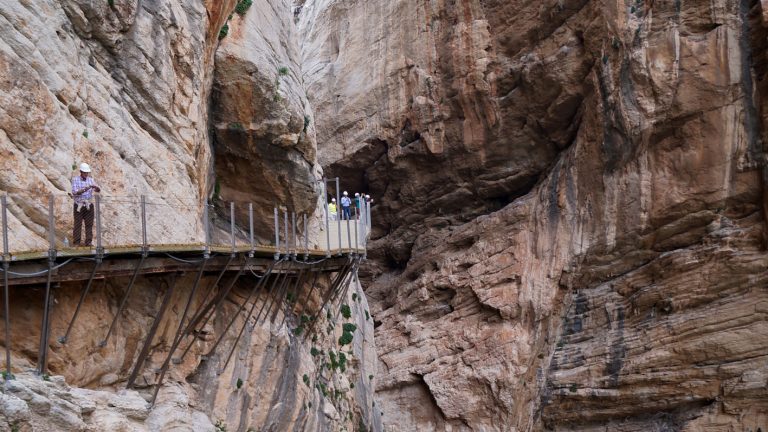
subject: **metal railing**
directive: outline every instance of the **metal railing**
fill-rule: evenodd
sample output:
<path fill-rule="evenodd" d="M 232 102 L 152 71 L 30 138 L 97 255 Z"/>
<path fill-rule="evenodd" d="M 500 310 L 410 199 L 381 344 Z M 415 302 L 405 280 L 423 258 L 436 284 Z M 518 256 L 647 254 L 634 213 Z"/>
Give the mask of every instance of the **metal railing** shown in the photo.
<path fill-rule="evenodd" d="M 370 203 L 362 202 L 360 207 L 354 206 L 353 218 L 342 220 L 340 211 L 337 220 L 331 220 L 325 201 L 321 222 L 310 228 L 312 217 L 305 213 L 297 213 L 284 206 L 275 206 L 272 210 L 273 218 L 264 218 L 270 210 L 256 208 L 253 203 L 225 202 L 218 201 L 211 203 L 198 200 L 152 196 L 116 196 L 96 193 L 87 203 L 78 203 L 67 193 L 54 193 L 46 195 L 18 194 L 0 194 L 2 205 L 3 262 L 35 258 L 89 255 L 101 256 L 112 253 L 139 252 L 146 256 L 149 252 L 202 251 L 207 254 L 214 252 L 248 253 L 252 256 L 256 253 L 272 253 L 277 260 L 281 255 L 338 255 L 348 253 L 364 255 L 370 228 Z"/>

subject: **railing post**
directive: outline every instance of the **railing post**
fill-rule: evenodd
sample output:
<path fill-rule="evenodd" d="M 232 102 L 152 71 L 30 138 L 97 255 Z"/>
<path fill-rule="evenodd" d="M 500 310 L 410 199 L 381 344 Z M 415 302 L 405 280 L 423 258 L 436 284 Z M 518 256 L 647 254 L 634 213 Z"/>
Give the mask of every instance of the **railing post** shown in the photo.
<path fill-rule="evenodd" d="M 323 182 L 322 191 L 324 198 L 324 206 L 326 239 L 327 243 L 326 242 L 327 249 L 326 256 L 329 257 L 331 256 L 330 240 L 329 221 L 329 207 L 327 197 L 328 199 L 327 186 L 327 179 L 323 178 L 322 180 Z"/>
<path fill-rule="evenodd" d="M 287 207 L 283 210 L 284 216 L 284 235 L 285 255 L 287 256 L 290 254 L 289 249 L 290 245 L 289 244 L 290 242 L 288 234 L 288 212 Z"/>
<path fill-rule="evenodd" d="M 308 227 L 307 216 L 305 212 L 303 215 L 304 237 L 305 247 L 304 260 L 306 261 L 309 257 L 309 252 L 308 231 Z"/>
<path fill-rule="evenodd" d="M 293 245 L 292 254 L 295 259 L 296 256 L 298 251 L 297 230 L 297 225 L 296 227 L 297 221 L 296 214 L 295 212 L 291 212 L 292 224 L 292 239 Z"/>
<path fill-rule="evenodd" d="M 96 258 L 99 262 L 103 257 L 102 231 L 101 218 L 101 212 L 100 207 L 101 201 L 100 194 L 96 193 L 95 196 L 95 207 L 96 241 Z"/>
<path fill-rule="evenodd" d="M 255 252 L 254 234 L 254 230 L 253 207 L 253 203 L 249 203 L 249 234 L 250 248 L 249 257 L 252 258 Z"/>
<path fill-rule="evenodd" d="M 11 354 L 10 325 L 9 288 L 8 276 L 10 256 L 9 251 L 8 232 L 7 209 L 7 197 L 4 193 L 0 198 L 0 205 L 2 213 L 2 228 L 3 254 L 2 258 L 3 262 L 3 277 L 4 281 L 3 288 L 5 332 L 5 340 L 6 362 L 5 381 L 10 380 L 12 376 L 11 371 Z"/>
<path fill-rule="evenodd" d="M 54 204 L 55 198 L 52 192 L 49 197 L 48 210 L 48 229 L 49 251 L 49 259 L 53 261 L 56 257 L 55 230 L 55 225 Z"/>
<path fill-rule="evenodd" d="M 275 252 L 274 259 L 277 260 L 280 258 L 280 248 L 279 225 L 279 221 L 278 208 L 274 206 L 274 214 L 275 236 Z"/>
<path fill-rule="evenodd" d="M 205 199 L 203 209 L 203 215 L 204 241 L 205 245 L 204 254 L 204 258 L 210 258 L 210 238 L 209 215 L 209 203 Z"/>
<path fill-rule="evenodd" d="M 236 254 L 236 250 L 235 227 L 235 203 L 230 201 L 230 232 L 231 238 L 232 254 Z"/>
<path fill-rule="evenodd" d="M 358 229 L 359 221 L 359 217 L 357 205 L 355 207 L 354 223 L 355 222 L 354 228 L 355 242 L 355 253 L 358 253 L 359 249 L 359 234 Z"/>
<path fill-rule="evenodd" d="M 365 248 L 365 252 L 363 256 L 364 259 L 367 258 L 367 246 L 368 236 L 370 235 L 370 231 L 372 227 L 372 218 L 370 202 L 366 202 L 365 204 L 366 208 L 366 220 L 367 228 L 366 226 Z"/>
<path fill-rule="evenodd" d="M 341 255 L 342 253 L 342 242 L 341 223 L 343 211 L 343 206 L 341 206 L 341 202 L 340 187 L 339 177 L 335 177 L 336 189 L 337 208 L 338 230 L 338 242 L 339 250 L 338 254 Z"/>
<path fill-rule="evenodd" d="M 346 219 L 345 223 L 346 227 L 348 242 L 348 249 L 352 250 L 351 237 L 351 230 L 350 226 L 351 218 L 351 213 L 350 215 L 350 219 Z"/>
<path fill-rule="evenodd" d="M 7 194 L 0 195 L 0 206 L 2 210 L 2 230 L 3 252 L 3 261 L 10 261 L 9 247 L 8 232 L 7 209 Z"/>
<path fill-rule="evenodd" d="M 146 212 L 146 195 L 141 195 L 140 200 L 141 219 L 142 241 L 142 254 L 145 258 L 148 253 L 147 235 Z"/>

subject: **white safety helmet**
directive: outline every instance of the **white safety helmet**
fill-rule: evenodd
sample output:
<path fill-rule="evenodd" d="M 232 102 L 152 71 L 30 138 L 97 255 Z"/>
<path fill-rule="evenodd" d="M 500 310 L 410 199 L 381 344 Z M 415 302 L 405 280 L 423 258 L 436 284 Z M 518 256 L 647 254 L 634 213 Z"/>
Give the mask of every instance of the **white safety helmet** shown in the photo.
<path fill-rule="evenodd" d="M 365 198 L 368 199 L 370 198 L 370 195 L 365 195 Z"/>
<path fill-rule="evenodd" d="M 334 198 L 332 198 L 332 202 L 335 203 L 336 201 L 336 199 Z"/>
<path fill-rule="evenodd" d="M 361 195 L 359 193 L 355 193 L 355 197 L 359 197 Z"/>
<path fill-rule="evenodd" d="M 82 163 L 79 168 L 79 169 L 81 172 L 90 173 L 91 171 L 91 170 L 90 166 L 86 163 Z"/>
<path fill-rule="evenodd" d="M 346 192 L 345 190 L 343 193 L 344 196 L 347 196 L 348 194 L 347 190 Z"/>

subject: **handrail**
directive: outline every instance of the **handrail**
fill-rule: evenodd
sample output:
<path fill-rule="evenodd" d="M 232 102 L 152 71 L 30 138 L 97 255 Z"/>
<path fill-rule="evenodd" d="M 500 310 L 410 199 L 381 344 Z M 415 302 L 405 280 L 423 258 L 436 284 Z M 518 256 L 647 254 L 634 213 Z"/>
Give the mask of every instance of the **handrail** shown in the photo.
<path fill-rule="evenodd" d="M 292 211 L 288 206 L 278 205 L 273 208 L 260 208 L 252 202 L 209 203 L 204 200 L 172 197 L 163 202 L 162 197 L 147 195 L 112 195 L 94 192 L 91 200 L 76 200 L 71 194 L 59 192 L 47 194 L 1 192 L 4 208 L 2 221 L 3 261 L 10 262 L 31 259 L 84 256 L 94 256 L 98 259 L 108 254 L 123 253 L 184 252 L 201 251 L 210 257 L 211 252 L 224 253 L 273 254 L 275 261 L 284 255 L 294 259 L 303 252 L 305 257 L 353 254 L 365 255 L 370 226 L 370 208 L 367 203 L 355 210 L 353 218 L 344 221 L 340 210 L 338 220 L 331 224 L 326 205 L 319 220 L 306 213 Z M 338 178 L 324 179 L 323 194 L 328 181 L 334 182 L 337 195 L 340 190 Z M 274 214 L 274 226 L 270 226 L 269 212 Z"/>

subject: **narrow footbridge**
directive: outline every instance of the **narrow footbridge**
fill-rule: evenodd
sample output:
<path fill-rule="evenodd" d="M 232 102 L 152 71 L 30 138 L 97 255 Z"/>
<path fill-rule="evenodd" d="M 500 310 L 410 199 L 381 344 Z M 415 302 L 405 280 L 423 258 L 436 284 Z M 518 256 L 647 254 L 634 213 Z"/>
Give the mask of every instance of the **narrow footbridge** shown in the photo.
<path fill-rule="evenodd" d="M 320 216 L 294 212 L 284 206 L 265 208 L 249 203 L 216 203 L 144 196 L 112 196 L 96 194 L 88 206 L 94 212 L 85 220 L 80 220 L 80 209 L 67 194 L 37 196 L 5 194 L 0 196 L 2 223 L 2 263 L 5 334 L 5 377 L 11 379 L 11 332 L 9 290 L 44 286 L 43 311 L 36 373 L 46 375 L 50 345 L 65 345 L 71 336 L 85 300 L 94 287 L 94 281 L 124 277 L 127 283 L 108 328 L 97 348 L 104 348 L 124 315 L 128 299 L 142 276 L 166 274 L 169 281 L 162 302 L 132 367 L 126 384 L 130 388 L 134 385 L 149 356 L 154 338 L 175 290 L 189 290 L 168 355 L 157 373 L 155 397 L 169 368 L 183 360 L 216 312 L 221 310 L 237 282 L 245 276 L 255 281 L 244 300 L 237 302 L 236 313 L 224 318 L 227 325 L 204 358 L 208 358 L 221 349 L 222 371 L 229 364 L 247 325 L 289 322 L 296 337 L 309 337 L 321 313 L 338 310 L 366 252 L 366 246 L 371 224 L 370 203 L 353 204 L 351 220 L 331 220 L 326 210 Z M 79 282 L 82 286 L 79 301 L 63 335 L 51 335 L 52 293 L 64 282 Z M 240 316 L 244 318 L 234 343 L 225 349 L 224 337 Z M 265 302 L 250 301 L 260 295 L 267 297 Z M 256 224 L 257 220 L 270 220 L 267 226 Z M 193 300 L 201 297 L 202 301 L 196 309 Z M 184 278 L 189 286 L 176 286 Z M 212 283 L 202 283 L 205 274 Z M 80 244 L 74 243 L 80 230 Z M 189 273 L 195 277 L 182 278 Z"/>

